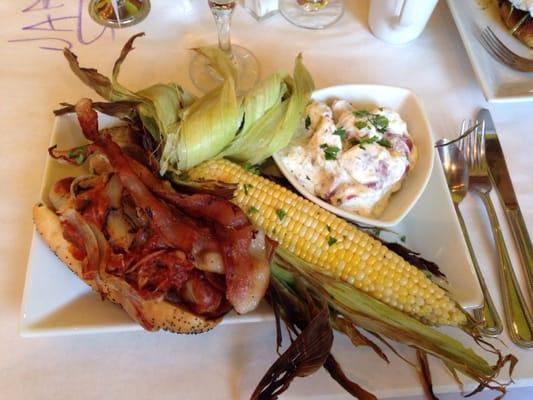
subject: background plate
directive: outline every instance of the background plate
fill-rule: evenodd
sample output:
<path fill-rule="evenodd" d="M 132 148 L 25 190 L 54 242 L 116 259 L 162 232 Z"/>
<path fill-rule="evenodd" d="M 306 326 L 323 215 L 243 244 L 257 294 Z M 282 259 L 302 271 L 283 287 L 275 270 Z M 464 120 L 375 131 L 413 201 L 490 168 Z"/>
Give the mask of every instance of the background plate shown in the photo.
<path fill-rule="evenodd" d="M 513 70 L 495 60 L 487 53 L 478 40 L 482 31 L 486 26 L 490 26 L 499 38 L 511 49 L 522 56 L 533 58 L 533 51 L 509 34 L 500 19 L 498 12 L 496 0 L 448 0 L 449 7 L 458 29 L 476 76 L 486 98 L 490 102 L 518 102 L 533 101 L 533 73 L 525 73 Z"/>

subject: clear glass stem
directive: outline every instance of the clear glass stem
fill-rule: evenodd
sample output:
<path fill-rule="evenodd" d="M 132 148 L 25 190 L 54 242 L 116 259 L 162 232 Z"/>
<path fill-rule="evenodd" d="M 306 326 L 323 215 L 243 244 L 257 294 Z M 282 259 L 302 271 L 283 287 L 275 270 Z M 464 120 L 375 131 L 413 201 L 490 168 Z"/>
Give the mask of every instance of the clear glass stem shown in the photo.
<path fill-rule="evenodd" d="M 211 6 L 211 9 L 216 23 L 218 35 L 218 44 L 220 49 L 229 54 L 231 54 L 231 39 L 230 35 L 231 27 L 231 20 L 233 12 L 233 8 L 234 4 L 228 5 L 224 7 Z"/>
<path fill-rule="evenodd" d="M 247 49 L 238 45 L 232 46 L 230 38 L 230 29 L 232 14 L 237 2 L 236 0 L 207 0 L 209 6 L 214 18 L 217 27 L 218 35 L 218 44 L 220 49 L 225 52 L 233 63 L 237 73 L 235 85 L 238 96 L 242 96 L 255 86 L 259 77 L 259 63 L 253 54 Z M 205 93 L 220 86 L 224 81 L 210 63 L 209 59 L 201 54 L 196 54 L 191 61 L 189 68 L 189 72 L 192 80 L 195 86 Z"/>

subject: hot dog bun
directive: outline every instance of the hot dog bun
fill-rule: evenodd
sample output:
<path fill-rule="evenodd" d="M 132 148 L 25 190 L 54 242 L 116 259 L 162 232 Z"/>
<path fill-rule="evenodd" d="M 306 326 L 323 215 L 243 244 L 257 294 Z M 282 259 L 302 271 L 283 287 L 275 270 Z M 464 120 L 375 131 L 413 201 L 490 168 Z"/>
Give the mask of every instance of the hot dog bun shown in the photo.
<path fill-rule="evenodd" d="M 502 21 L 508 29 L 513 29 L 521 20 L 529 12 L 516 9 L 514 9 L 510 1 L 506 0 L 500 0 L 499 5 L 499 10 Z M 528 17 L 513 34 L 516 37 L 528 47 L 533 48 L 533 18 Z"/>
<path fill-rule="evenodd" d="M 194 314 L 182 307 L 162 300 L 141 300 L 141 309 L 137 310 L 155 331 L 161 329 L 176 333 L 196 334 L 212 330 L 223 318 L 209 319 Z M 69 242 L 64 239 L 59 217 L 50 208 L 41 203 L 34 206 L 33 211 L 34 222 L 37 230 L 45 242 L 49 247 L 64 264 L 95 291 L 99 292 L 95 281 L 83 279 L 81 273 L 82 269 L 81 262 L 72 256 Z M 124 281 L 115 277 L 106 277 L 102 283 L 106 294 L 106 298 L 126 309 L 127 304 L 124 300 L 128 284 Z"/>

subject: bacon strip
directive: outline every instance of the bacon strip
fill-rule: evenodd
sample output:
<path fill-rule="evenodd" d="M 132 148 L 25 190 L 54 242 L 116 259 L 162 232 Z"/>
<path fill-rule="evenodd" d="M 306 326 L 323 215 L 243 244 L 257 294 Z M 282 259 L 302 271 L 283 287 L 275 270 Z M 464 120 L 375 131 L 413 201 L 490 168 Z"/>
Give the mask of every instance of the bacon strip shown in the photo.
<path fill-rule="evenodd" d="M 142 297 L 145 298 L 155 298 L 164 295 L 169 289 L 180 290 L 183 285 L 190 277 L 193 265 L 187 261 L 182 253 L 182 257 L 175 251 L 168 251 L 162 250 L 153 253 L 139 261 L 136 266 L 136 283 Z"/>
<path fill-rule="evenodd" d="M 148 168 L 136 160 L 128 157 L 129 165 L 135 173 L 148 188 L 159 197 L 176 206 L 189 214 L 215 220 L 224 227 L 237 229 L 249 225 L 249 221 L 246 215 L 236 206 L 227 199 L 220 196 L 207 193 L 199 193 L 190 195 L 179 193 L 175 191 L 161 180 L 156 177 Z"/>
<path fill-rule="evenodd" d="M 60 219 L 63 229 L 63 235 L 67 241 L 69 241 L 74 248 L 73 254 L 76 258 L 83 257 L 82 264 L 82 275 L 84 279 L 95 280 L 99 270 L 100 258 L 100 253 L 97 240 L 92 231 L 87 223 L 79 213 L 73 209 L 68 208 L 61 214 Z"/>
<path fill-rule="evenodd" d="M 251 225 L 237 230 L 232 230 L 228 229 L 223 232 L 224 237 L 223 241 L 223 245 L 226 269 L 226 283 L 227 287 L 226 296 L 228 300 L 239 314 L 243 314 L 255 309 L 263 297 L 268 287 L 270 274 L 269 263 L 266 257 L 268 250 L 264 237 L 256 237 L 257 233 Z M 262 243 L 256 241 L 262 239 Z M 253 246 L 255 249 L 252 255 Z"/>
<path fill-rule="evenodd" d="M 111 164 L 118 174 L 123 186 L 132 196 L 136 204 L 149 215 L 151 225 L 159 231 L 169 247 L 174 247 L 187 253 L 191 253 L 194 245 L 199 239 L 198 233 L 188 225 L 178 220 L 167 206 L 152 194 L 130 167 L 127 158 L 123 155 L 119 146 L 107 135 L 98 135 L 97 114 L 92 108 L 90 100 L 84 99 L 76 104 L 77 115 L 84 134 L 89 140 L 93 140 L 95 144 L 108 158 Z"/>
<path fill-rule="evenodd" d="M 200 194 L 186 195 L 168 190 L 155 189 L 154 192 L 160 197 L 175 205 L 184 211 L 189 214 L 214 220 L 224 227 L 232 229 L 238 229 L 250 225 L 249 220 L 239 207 L 226 200 L 209 194 Z"/>
<path fill-rule="evenodd" d="M 215 314 L 224 301 L 223 294 L 213 286 L 209 282 L 200 271 L 194 271 L 192 275 L 180 291 L 180 294 L 185 302 L 190 306 L 193 311 L 199 314 Z"/>
<path fill-rule="evenodd" d="M 219 287 L 211 283 L 213 277 L 206 279 L 205 271 L 193 270 L 189 262 L 214 252 L 222 255 L 225 275 L 225 297 L 238 313 L 245 313 L 255 309 L 267 290 L 269 282 L 269 255 L 272 247 L 263 233 L 254 230 L 245 214 L 228 200 L 209 194 L 184 195 L 176 192 L 141 163 L 126 156 L 109 135 L 98 131 L 97 115 L 90 100 L 84 98 L 75 106 L 82 131 L 89 140 L 93 141 L 92 148 L 104 153 L 125 190 L 138 208 L 142 209 L 148 220 L 144 228 L 149 232 L 140 248 L 134 247 L 127 250 L 123 263 L 116 268 L 119 273 L 111 275 L 105 271 L 99 271 L 121 281 L 120 285 L 126 285 L 131 289 L 135 288 L 136 294 L 126 292 L 125 296 L 131 297 L 127 312 L 146 326 L 146 321 L 142 321 L 142 316 L 136 315 L 136 302 L 141 298 L 151 298 L 177 291 L 192 310 L 202 314 L 219 313 L 227 308 L 227 303 Z M 180 250 L 188 256 L 182 260 L 175 258 L 173 250 Z M 100 262 L 110 256 L 100 249 Z M 97 239 L 99 246 L 104 234 L 100 233 Z M 201 217 L 200 222 L 187 216 Z M 110 248 L 107 242 L 104 250 Z"/>

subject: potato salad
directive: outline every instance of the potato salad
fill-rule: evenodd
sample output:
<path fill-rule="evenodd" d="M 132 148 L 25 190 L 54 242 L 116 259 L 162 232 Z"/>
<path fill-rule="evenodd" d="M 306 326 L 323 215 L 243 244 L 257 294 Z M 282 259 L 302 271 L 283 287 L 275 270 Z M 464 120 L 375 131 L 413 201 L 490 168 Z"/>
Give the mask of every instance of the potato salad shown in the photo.
<path fill-rule="evenodd" d="M 313 102 L 306 108 L 305 130 L 293 144 L 281 152 L 282 160 L 287 168 L 307 190 L 337 207 L 366 216 L 377 217 L 382 213 L 391 194 L 400 189 L 402 182 L 409 170 L 413 168 L 416 161 L 416 148 L 404 122 L 397 112 L 386 108 L 365 109 L 357 108 L 346 100 L 335 100 L 329 105 L 323 102 Z"/>

